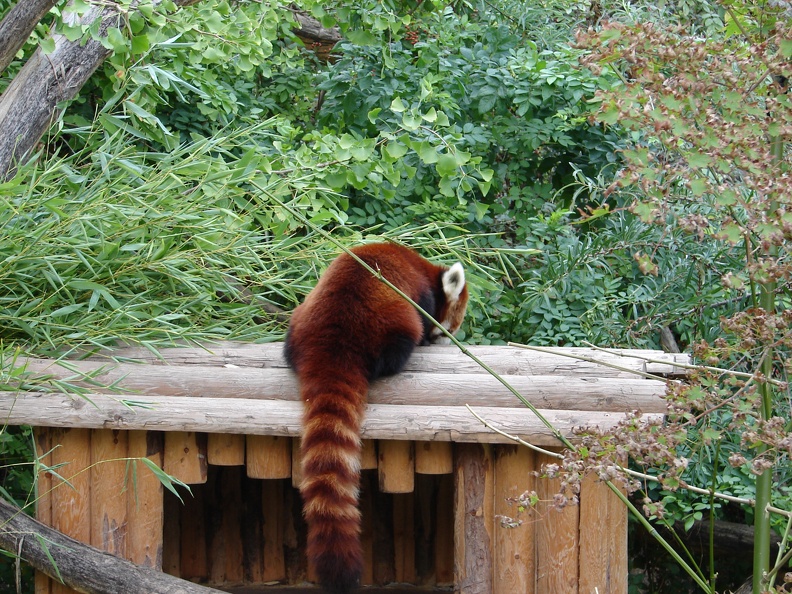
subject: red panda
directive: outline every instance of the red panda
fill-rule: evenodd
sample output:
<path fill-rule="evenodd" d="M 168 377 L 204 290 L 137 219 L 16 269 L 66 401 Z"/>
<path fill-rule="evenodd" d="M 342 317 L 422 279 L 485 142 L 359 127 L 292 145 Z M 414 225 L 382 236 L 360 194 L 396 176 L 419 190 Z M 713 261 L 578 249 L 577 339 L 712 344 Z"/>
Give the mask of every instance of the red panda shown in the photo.
<path fill-rule="evenodd" d="M 398 294 L 374 276 L 345 252 L 332 262 L 315 287 L 292 314 L 285 344 L 285 357 L 298 377 L 304 408 L 301 457 L 303 477 L 300 487 L 308 530 L 307 557 L 325 591 L 334 594 L 345 594 L 357 588 L 363 568 L 358 501 L 360 470 L 360 430 L 370 381 L 401 371 L 416 345 L 425 345 L 446 339 L 443 333 Z M 457 331 L 464 316 L 468 295 L 463 266 L 459 262 L 448 268 L 434 265 L 410 249 L 396 244 L 378 243 L 353 248 L 353 252 L 407 295 L 452 333 Z"/>

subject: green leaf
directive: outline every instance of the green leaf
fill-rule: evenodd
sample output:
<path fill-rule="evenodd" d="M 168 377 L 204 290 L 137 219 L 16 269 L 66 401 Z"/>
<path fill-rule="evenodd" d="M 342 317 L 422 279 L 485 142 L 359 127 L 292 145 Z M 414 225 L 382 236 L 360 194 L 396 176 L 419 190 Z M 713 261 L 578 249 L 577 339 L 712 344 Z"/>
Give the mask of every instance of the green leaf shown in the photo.
<path fill-rule="evenodd" d="M 377 117 L 382 110 L 381 108 L 375 108 L 368 112 L 368 119 L 372 124 L 376 124 L 376 121 Z"/>
<path fill-rule="evenodd" d="M 400 97 L 396 97 L 391 101 L 390 109 L 394 112 L 399 113 L 404 112 L 407 108 L 402 101 Z"/>
<path fill-rule="evenodd" d="M 39 45 L 42 51 L 46 55 L 51 54 L 55 49 L 55 42 L 53 38 L 49 37 L 41 40 Z"/>
<path fill-rule="evenodd" d="M 451 154 L 444 154 L 439 156 L 436 167 L 438 174 L 444 177 L 452 176 L 457 170 L 457 160 L 455 156 Z"/>
<path fill-rule="evenodd" d="M 365 46 L 374 45 L 378 38 L 368 31 L 362 30 L 354 30 L 352 31 L 347 31 L 346 34 L 347 39 L 352 43 L 356 45 Z"/>
<path fill-rule="evenodd" d="M 792 57 L 792 40 L 787 39 L 785 40 L 781 40 L 779 45 L 782 55 L 786 58 Z"/>
<path fill-rule="evenodd" d="M 407 153 L 408 149 L 406 145 L 401 142 L 397 141 L 393 142 L 389 142 L 383 149 L 391 159 L 398 159 L 402 157 Z"/>
<path fill-rule="evenodd" d="M 703 178 L 697 178 L 690 181 L 689 185 L 692 192 L 696 197 L 700 197 L 707 191 L 708 187 L 707 181 Z"/>
<path fill-rule="evenodd" d="M 436 121 L 437 119 L 437 113 L 434 107 L 432 107 L 424 114 L 421 115 L 422 119 L 428 122 L 432 123 Z"/>
<path fill-rule="evenodd" d="M 131 43 L 131 47 L 132 53 L 137 54 L 141 54 L 146 52 L 150 47 L 150 43 L 149 38 L 147 34 L 139 35 L 132 38 Z"/>

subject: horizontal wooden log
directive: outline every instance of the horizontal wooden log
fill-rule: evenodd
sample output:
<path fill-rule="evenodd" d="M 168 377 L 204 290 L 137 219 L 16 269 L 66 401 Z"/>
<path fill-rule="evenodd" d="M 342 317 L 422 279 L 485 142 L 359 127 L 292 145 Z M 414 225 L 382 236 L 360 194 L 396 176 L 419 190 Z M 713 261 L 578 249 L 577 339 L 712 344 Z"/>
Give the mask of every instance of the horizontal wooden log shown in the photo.
<path fill-rule="evenodd" d="M 93 393 L 79 398 L 63 394 L 34 392 L 14 394 L 0 392 L 0 415 L 8 425 L 26 424 L 39 426 L 210 432 L 295 436 L 299 435 L 303 407 L 300 402 L 217 398 L 190 398 L 137 396 L 131 397 Z M 370 439 L 397 439 L 438 441 L 509 443 L 508 439 L 483 426 L 465 407 L 369 404 L 363 424 L 362 437 Z M 529 409 L 476 407 L 476 412 L 493 425 L 506 432 L 538 445 L 558 445 L 557 439 Z M 574 440 L 573 429 L 583 426 L 606 428 L 614 426 L 624 416 L 619 413 L 570 410 L 543 410 L 542 414 L 563 436 Z M 645 419 L 660 419 L 662 415 L 648 414 Z"/>
<path fill-rule="evenodd" d="M 298 382 L 289 369 L 192 365 L 144 365 L 128 363 L 102 363 L 94 361 L 70 361 L 60 364 L 48 360 L 28 359 L 27 366 L 28 371 L 44 374 L 90 387 L 91 382 L 78 379 L 84 375 L 91 375 L 93 383 L 99 382 L 109 385 L 116 394 L 120 389 L 135 394 L 149 395 L 292 400 L 299 400 Z M 537 375 L 504 375 L 503 379 L 534 405 L 540 408 L 566 410 L 666 412 L 666 403 L 661 397 L 665 394 L 665 382 L 635 377 L 592 377 Z M 456 405 L 520 407 L 518 399 L 494 377 L 485 373 L 429 373 L 405 372 L 374 382 L 367 399 L 374 404 L 452 406 Z M 95 388 L 98 393 L 108 390 Z"/>
<path fill-rule="evenodd" d="M 689 356 L 684 354 L 665 353 L 655 350 L 619 349 L 625 356 L 590 348 L 564 347 L 547 348 L 540 351 L 508 346 L 467 346 L 467 350 L 499 374 L 514 375 L 572 375 L 606 377 L 635 377 L 629 370 L 644 371 L 659 374 L 678 374 L 683 370 L 674 367 L 673 363 L 690 364 Z M 258 344 L 231 342 L 221 342 L 204 348 L 187 345 L 183 347 L 160 349 L 158 355 L 145 348 L 137 347 L 120 348 L 91 358 L 106 361 L 111 356 L 120 361 L 126 360 L 143 363 L 175 365 L 208 365 L 213 366 L 234 365 L 242 367 L 287 367 L 283 354 L 283 343 Z M 416 348 L 404 370 L 437 373 L 486 373 L 480 366 L 453 346 L 434 345 Z M 626 368 L 619 369 L 573 358 L 575 355 Z M 638 357 L 660 360 L 667 363 L 647 363 Z"/>

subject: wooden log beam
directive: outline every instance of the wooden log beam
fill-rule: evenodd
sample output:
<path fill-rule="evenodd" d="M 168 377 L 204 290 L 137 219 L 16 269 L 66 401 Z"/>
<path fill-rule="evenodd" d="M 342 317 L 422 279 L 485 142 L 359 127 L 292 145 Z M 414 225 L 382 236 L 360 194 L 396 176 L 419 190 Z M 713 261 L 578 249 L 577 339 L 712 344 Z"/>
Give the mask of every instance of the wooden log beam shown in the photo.
<path fill-rule="evenodd" d="M 290 400 L 299 401 L 298 383 L 293 373 L 286 368 L 220 367 L 201 365 L 142 365 L 129 363 L 104 363 L 92 361 L 68 361 L 65 367 L 49 360 L 27 359 L 27 370 L 89 387 L 99 382 L 111 386 L 109 390 L 93 387 L 98 392 L 118 392 L 122 390 L 135 394 L 148 395 Z M 503 375 L 506 381 L 538 408 L 565 410 L 617 411 L 622 412 L 637 410 L 649 413 L 666 412 L 666 404 L 662 397 L 666 390 L 665 382 L 640 378 L 533 375 Z M 456 405 L 517 407 L 522 406 L 515 396 L 493 376 L 483 373 L 404 372 L 375 382 L 371 387 L 368 399 L 371 404 L 412 405 Z M 84 375 L 92 380 L 80 380 Z"/>
<path fill-rule="evenodd" d="M 13 176 L 19 163 L 27 159 L 43 134 L 57 118 L 59 105 L 74 98 L 85 83 L 111 52 L 93 37 L 71 41 L 61 34 L 56 34 L 51 37 L 55 50 L 45 55 L 40 48 L 31 56 L 0 97 L 0 129 L 4 130 L 0 138 L 0 180 L 8 179 Z M 95 27 L 99 37 L 107 36 L 108 30 L 122 26 L 122 6 L 113 2 L 92 4 L 89 9 L 80 15 L 70 12 L 68 5 L 63 14 L 64 21 L 75 26 Z M 189 4 L 195 0 L 174 0 L 177 5 Z M 20 1 L 19 5 L 27 4 L 28 0 Z"/>
<path fill-rule="evenodd" d="M 24 0 L 16 3 L 6 15 L 0 23 L 0 74 L 4 71 L 27 40 L 36 25 L 47 12 L 56 4 L 57 0 Z"/>
<path fill-rule="evenodd" d="M 10 552 L 19 553 L 22 559 L 38 570 L 57 580 L 59 573 L 66 585 L 79 592 L 94 594 L 114 594 L 118 592 L 129 594 L 147 594 L 153 592 L 164 594 L 221 594 L 220 591 L 182 580 L 150 568 L 141 567 L 130 562 L 101 551 L 67 536 L 33 519 L 0 497 L 0 547 Z M 57 567 L 57 572 L 48 556 L 49 554 Z"/>
<path fill-rule="evenodd" d="M 191 398 L 90 394 L 80 397 L 54 393 L 29 392 L 16 394 L 0 392 L 0 416 L 7 424 L 83 428 L 135 429 L 232 433 L 263 435 L 298 436 L 300 432 L 303 405 L 297 402 L 218 398 Z M 384 439 L 497 443 L 509 443 L 508 439 L 483 426 L 466 408 L 458 406 L 422 406 L 369 404 L 363 424 L 362 437 L 369 439 Z M 558 445 L 557 439 L 530 410 L 489 407 L 476 407 L 476 412 L 500 429 L 537 445 Z M 604 430 L 612 427 L 624 416 L 620 413 L 568 410 L 542 410 L 543 415 L 568 439 L 575 440 L 573 429 L 593 425 Z M 643 418 L 658 421 L 663 415 L 649 414 Z"/>
<path fill-rule="evenodd" d="M 465 348 L 499 374 L 532 375 L 567 375 L 607 377 L 636 377 L 630 370 L 643 371 L 658 374 L 678 374 L 683 370 L 674 367 L 674 363 L 690 364 L 689 355 L 665 353 L 655 350 L 617 349 L 625 355 L 582 347 L 555 347 L 536 351 L 516 347 L 472 345 Z M 234 342 L 229 341 L 198 347 L 190 345 L 161 349 L 155 354 L 143 347 L 124 347 L 93 356 L 94 360 L 107 361 L 112 357 L 119 361 L 169 365 L 208 365 L 213 366 L 234 365 L 244 367 L 287 367 L 283 354 L 283 344 L 277 342 L 262 344 Z M 434 345 L 416 348 L 403 371 L 423 371 L 435 373 L 486 373 L 483 369 L 453 346 Z M 574 358 L 575 356 L 620 366 L 623 370 Z M 667 363 L 648 363 L 637 357 L 659 360 Z"/>

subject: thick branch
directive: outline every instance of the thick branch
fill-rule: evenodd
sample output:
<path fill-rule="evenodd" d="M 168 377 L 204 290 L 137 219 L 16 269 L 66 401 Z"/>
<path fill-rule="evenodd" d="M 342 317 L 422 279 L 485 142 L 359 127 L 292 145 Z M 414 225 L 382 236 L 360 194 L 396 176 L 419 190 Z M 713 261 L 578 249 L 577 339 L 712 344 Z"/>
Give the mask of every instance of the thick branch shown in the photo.
<path fill-rule="evenodd" d="M 92 594 L 114 594 L 121 591 L 130 594 L 147 594 L 154 592 L 165 594 L 220 594 L 220 591 L 204 587 L 160 572 L 154 569 L 142 567 L 75 540 L 31 518 L 0 497 L 0 547 L 15 554 L 19 553 L 22 559 L 38 570 L 56 579 L 59 573 L 65 584 L 77 591 Z M 47 554 L 51 556 L 57 567 L 57 573 Z"/>
<path fill-rule="evenodd" d="M 19 0 L 0 23 L 0 74 L 10 64 L 18 50 L 22 47 L 36 25 L 45 14 L 56 4 L 57 0 Z"/>
<path fill-rule="evenodd" d="M 13 176 L 19 163 L 27 159 L 38 141 L 58 116 L 58 104 L 73 99 L 88 79 L 110 53 L 101 43 L 92 37 L 86 41 L 80 40 L 70 41 L 61 34 L 52 35 L 55 47 L 52 53 L 45 55 L 40 48 L 34 53 L 0 98 L 0 129 L 3 133 L 0 137 L 0 180 L 6 180 Z M 71 24 L 88 26 L 99 21 L 98 35 L 103 38 L 109 29 L 120 25 L 122 16 L 117 6 L 111 2 L 94 6 L 78 17 L 72 16 Z M 192 4 L 194 0 L 175 0 L 178 5 Z"/>

